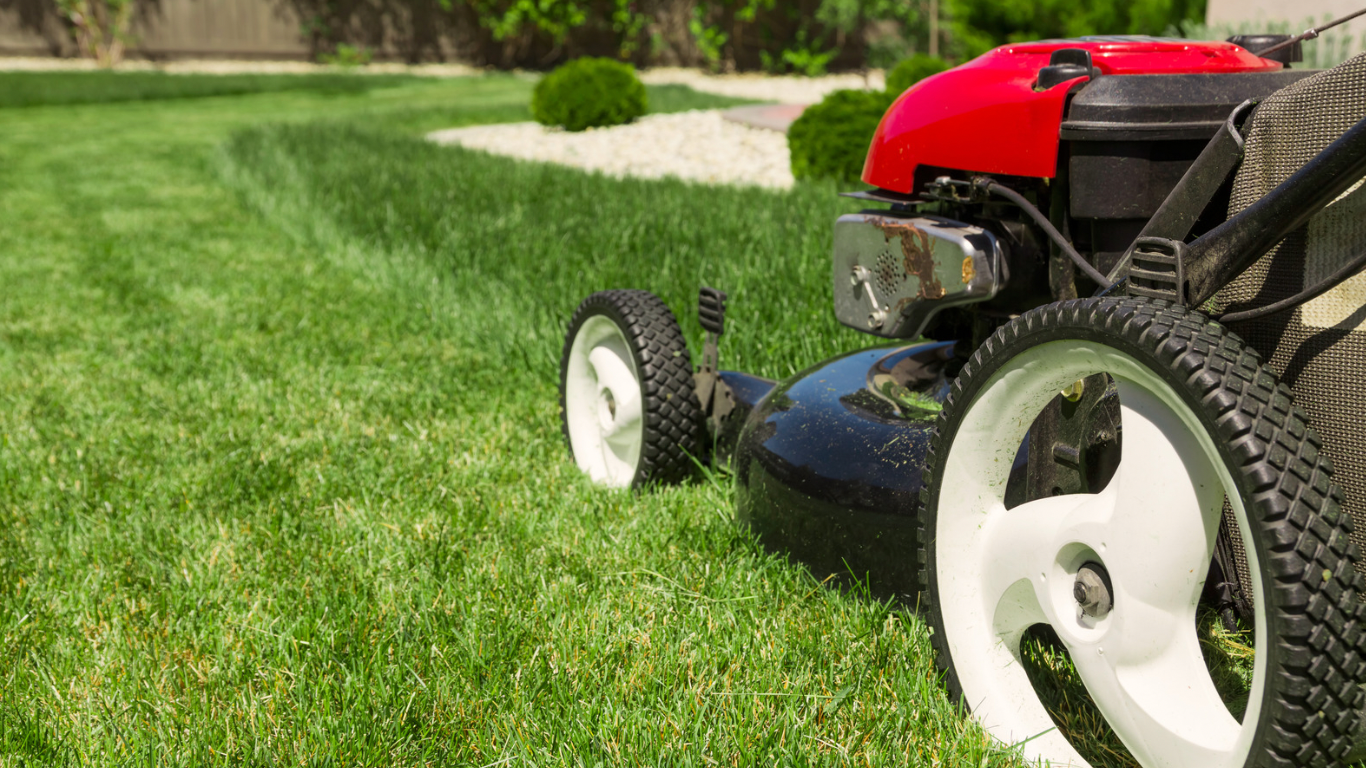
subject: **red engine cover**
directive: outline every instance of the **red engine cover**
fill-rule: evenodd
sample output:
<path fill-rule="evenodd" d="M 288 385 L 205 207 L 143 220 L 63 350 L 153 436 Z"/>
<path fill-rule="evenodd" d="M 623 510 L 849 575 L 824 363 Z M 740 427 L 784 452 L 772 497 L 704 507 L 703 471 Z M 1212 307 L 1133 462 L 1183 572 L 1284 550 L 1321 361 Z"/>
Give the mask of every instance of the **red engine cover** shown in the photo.
<path fill-rule="evenodd" d="M 1094 66 L 1104 75 L 1253 72 L 1279 70 L 1282 64 L 1259 57 L 1232 43 L 1173 40 L 1116 40 L 1059 40 L 1002 46 L 958 67 L 922 80 L 899 97 L 882 119 L 873 138 L 862 175 L 863 181 L 880 188 L 906 193 L 912 192 L 914 171 L 922 164 L 974 172 L 1051 178 L 1055 176 L 1061 123 L 1067 94 L 1082 77 L 1037 92 L 1032 88 L 1039 70 L 1048 65 L 1051 52 L 1067 47 L 1090 50 Z"/>

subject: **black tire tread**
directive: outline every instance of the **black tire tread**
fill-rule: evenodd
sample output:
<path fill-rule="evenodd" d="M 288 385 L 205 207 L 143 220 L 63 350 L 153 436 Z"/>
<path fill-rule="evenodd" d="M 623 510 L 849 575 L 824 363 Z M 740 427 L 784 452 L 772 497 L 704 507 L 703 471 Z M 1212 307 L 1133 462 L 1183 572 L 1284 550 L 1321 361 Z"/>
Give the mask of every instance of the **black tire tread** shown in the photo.
<path fill-rule="evenodd" d="M 1366 672 L 1366 603 L 1361 599 L 1364 583 L 1354 565 L 1361 555 L 1349 538 L 1353 521 L 1341 510 L 1342 494 L 1332 480 L 1332 468 L 1305 416 L 1293 405 L 1290 389 L 1236 336 L 1200 313 L 1163 302 L 1129 298 L 1069 300 L 1033 309 L 998 329 L 973 355 L 954 382 L 930 442 L 918 524 L 918 564 L 922 604 L 928 608 L 937 660 L 951 697 L 962 702 L 962 692 L 948 655 L 941 615 L 934 603 L 932 538 L 937 499 L 935 478 L 962 412 L 985 380 L 1008 358 L 1029 345 L 1079 331 L 1103 335 L 1107 343 L 1166 367 L 1153 366 L 1214 426 L 1216 438 L 1245 500 L 1250 523 L 1261 540 L 1258 553 L 1264 568 L 1270 657 L 1259 732 L 1246 766 L 1301 768 L 1337 765 L 1350 750 L 1363 703 L 1362 679 Z"/>
<path fill-rule="evenodd" d="M 589 316 L 601 314 L 613 319 L 625 334 L 641 377 L 645 428 L 641 460 L 631 487 L 682 482 L 696 469 L 693 457 L 700 457 L 705 443 L 703 414 L 696 395 L 691 360 L 683 333 L 673 313 L 661 299 L 647 290 L 617 289 L 594 293 L 582 301 L 571 317 L 561 357 L 559 400 L 562 432 L 572 451 L 565 414 L 565 378 L 571 346 L 577 330 Z"/>

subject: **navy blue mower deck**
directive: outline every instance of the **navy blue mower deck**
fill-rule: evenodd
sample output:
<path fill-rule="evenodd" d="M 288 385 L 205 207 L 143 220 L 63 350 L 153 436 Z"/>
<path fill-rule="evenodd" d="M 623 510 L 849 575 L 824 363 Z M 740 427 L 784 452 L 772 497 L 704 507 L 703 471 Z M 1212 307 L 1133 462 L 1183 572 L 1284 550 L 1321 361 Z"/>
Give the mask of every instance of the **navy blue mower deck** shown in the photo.
<path fill-rule="evenodd" d="M 740 520 L 754 531 L 766 546 L 789 554 L 822 579 L 831 574 L 867 581 L 877 594 L 909 597 L 915 593 L 915 518 L 925 456 L 937 411 L 931 404 L 941 402 L 949 390 L 944 368 L 954 346 L 951 341 L 911 345 L 878 346 L 833 358 L 776 384 L 749 410 L 733 446 L 719 446 L 733 455 L 732 466 L 737 478 L 737 511 Z M 895 386 L 921 400 L 900 403 L 886 392 Z"/>

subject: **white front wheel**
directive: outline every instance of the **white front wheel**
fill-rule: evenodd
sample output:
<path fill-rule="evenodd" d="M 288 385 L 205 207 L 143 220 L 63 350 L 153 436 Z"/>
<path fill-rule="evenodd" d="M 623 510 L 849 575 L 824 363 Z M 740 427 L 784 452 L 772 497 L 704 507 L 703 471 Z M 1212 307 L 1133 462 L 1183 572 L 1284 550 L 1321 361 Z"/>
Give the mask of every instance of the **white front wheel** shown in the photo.
<path fill-rule="evenodd" d="M 581 304 L 571 320 L 561 361 L 561 399 L 563 430 L 577 465 L 595 482 L 610 487 L 632 487 L 654 482 L 676 482 L 690 473 L 702 446 L 702 417 L 693 386 L 691 364 L 686 345 L 674 316 L 658 297 L 641 290 L 618 290 L 595 293 Z"/>

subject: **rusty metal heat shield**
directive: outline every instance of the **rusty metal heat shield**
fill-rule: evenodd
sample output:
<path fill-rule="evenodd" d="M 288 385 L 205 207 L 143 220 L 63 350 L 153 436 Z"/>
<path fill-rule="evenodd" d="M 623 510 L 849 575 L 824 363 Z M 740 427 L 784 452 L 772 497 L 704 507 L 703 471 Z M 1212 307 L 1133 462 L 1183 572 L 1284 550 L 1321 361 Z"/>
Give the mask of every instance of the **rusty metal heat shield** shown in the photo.
<path fill-rule="evenodd" d="M 835 224 L 833 268 L 835 317 L 843 324 L 874 335 L 890 338 L 913 338 L 920 335 L 934 314 L 947 307 L 992 299 L 1005 284 L 1006 276 L 1001 246 L 992 234 L 978 227 L 934 216 L 899 217 L 885 212 L 866 212 L 841 216 Z"/>

